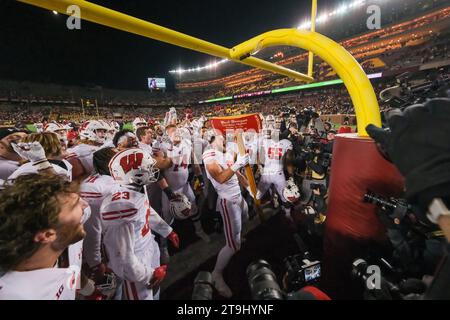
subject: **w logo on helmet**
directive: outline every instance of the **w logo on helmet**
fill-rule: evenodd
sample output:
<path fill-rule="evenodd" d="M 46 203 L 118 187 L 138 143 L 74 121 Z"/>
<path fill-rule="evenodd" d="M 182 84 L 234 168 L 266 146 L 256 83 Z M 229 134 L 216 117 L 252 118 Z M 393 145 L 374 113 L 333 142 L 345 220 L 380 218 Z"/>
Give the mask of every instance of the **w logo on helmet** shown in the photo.
<path fill-rule="evenodd" d="M 124 172 L 124 173 L 128 173 L 131 169 L 137 170 L 142 164 L 143 157 L 143 153 L 134 153 L 120 159 L 120 164 Z"/>

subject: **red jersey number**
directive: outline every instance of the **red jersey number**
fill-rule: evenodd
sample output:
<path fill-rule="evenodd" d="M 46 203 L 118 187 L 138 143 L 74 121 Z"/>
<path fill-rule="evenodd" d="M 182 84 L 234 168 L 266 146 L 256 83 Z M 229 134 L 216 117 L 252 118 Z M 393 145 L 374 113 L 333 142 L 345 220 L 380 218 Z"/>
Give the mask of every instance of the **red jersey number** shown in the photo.
<path fill-rule="evenodd" d="M 117 192 L 112 195 L 112 200 L 110 201 L 114 201 L 122 199 L 128 200 L 130 197 L 130 196 L 129 192 Z"/>
<path fill-rule="evenodd" d="M 277 160 L 281 159 L 282 155 L 282 148 L 274 148 L 270 147 L 269 149 L 268 147 L 268 155 L 269 159 L 272 159 Z"/>

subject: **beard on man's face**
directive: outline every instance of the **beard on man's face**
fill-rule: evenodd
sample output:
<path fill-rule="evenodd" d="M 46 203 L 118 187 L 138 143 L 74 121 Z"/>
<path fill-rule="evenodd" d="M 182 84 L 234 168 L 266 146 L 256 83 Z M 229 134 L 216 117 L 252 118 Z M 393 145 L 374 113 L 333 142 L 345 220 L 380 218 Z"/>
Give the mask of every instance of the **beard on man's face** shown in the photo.
<path fill-rule="evenodd" d="M 85 237 L 86 233 L 82 224 L 80 223 L 75 226 L 71 225 L 67 225 L 61 226 L 56 230 L 57 235 L 57 239 L 52 243 L 52 248 L 56 251 L 60 251 L 66 249 L 70 245 L 80 241 Z"/>

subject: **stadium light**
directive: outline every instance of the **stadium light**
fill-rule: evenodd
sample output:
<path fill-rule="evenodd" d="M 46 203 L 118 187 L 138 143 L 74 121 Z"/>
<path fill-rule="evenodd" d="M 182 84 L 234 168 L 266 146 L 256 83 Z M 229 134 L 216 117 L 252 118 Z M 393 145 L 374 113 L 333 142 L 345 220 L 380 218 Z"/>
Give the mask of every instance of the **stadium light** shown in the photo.
<path fill-rule="evenodd" d="M 316 24 L 324 23 L 325 22 L 331 18 L 332 16 L 345 14 L 350 9 L 354 9 L 362 5 L 367 1 L 365 0 L 356 0 L 354 1 L 350 1 L 349 3 L 343 4 L 328 13 L 326 11 L 321 13 L 316 20 Z M 309 29 L 311 25 L 312 24 L 308 21 L 301 24 L 296 28 L 300 30 L 305 29 Z"/>
<path fill-rule="evenodd" d="M 341 6 L 336 10 L 337 14 L 341 14 L 345 13 L 347 9 L 347 4 L 346 6 L 345 4 Z"/>
<path fill-rule="evenodd" d="M 226 63 L 224 62 L 230 61 L 227 59 L 223 59 L 212 63 L 210 63 L 204 66 L 197 66 L 195 69 L 194 67 L 186 69 L 180 68 L 179 68 L 175 70 L 170 70 L 169 73 L 174 74 L 180 74 L 185 73 L 198 72 L 204 70 L 209 70 L 213 68 L 215 68 L 221 64 Z"/>
<path fill-rule="evenodd" d="M 328 19 L 328 15 L 326 12 L 322 14 L 317 18 L 316 22 L 318 23 L 322 22 L 326 22 Z"/>

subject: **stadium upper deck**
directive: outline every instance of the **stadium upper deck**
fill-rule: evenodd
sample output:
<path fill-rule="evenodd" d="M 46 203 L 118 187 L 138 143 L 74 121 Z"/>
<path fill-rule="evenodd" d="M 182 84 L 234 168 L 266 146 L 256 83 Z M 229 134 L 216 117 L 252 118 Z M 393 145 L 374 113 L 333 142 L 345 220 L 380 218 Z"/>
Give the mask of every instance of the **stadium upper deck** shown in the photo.
<path fill-rule="evenodd" d="M 445 5 L 446 1 L 422 1 L 422 6 L 416 7 L 411 11 L 406 0 L 401 7 L 398 3 L 386 17 L 382 29 L 363 33 L 359 32 L 364 29 L 360 24 L 347 23 L 346 32 L 330 31 L 330 27 L 318 31 L 332 38 L 341 40 L 340 44 L 350 51 L 358 59 L 386 51 L 400 49 L 406 46 L 420 45 L 439 33 L 448 29 L 450 18 L 450 7 Z M 272 78 L 284 79 L 261 70 L 255 69 L 249 69 L 242 71 L 243 67 L 230 63 L 219 65 L 214 71 L 190 72 L 175 75 L 177 82 L 177 89 L 186 91 L 211 90 L 219 91 L 224 88 L 239 86 Z M 274 49 L 262 50 L 257 56 L 261 58 L 274 59 L 275 63 L 298 70 L 306 70 L 307 53 L 298 49 L 282 47 L 277 49 L 278 54 L 274 53 Z M 357 21 L 361 21 L 361 11 L 353 18 Z M 402 21 L 399 23 L 392 23 L 392 21 Z M 353 37 L 347 37 L 350 32 Z"/>

